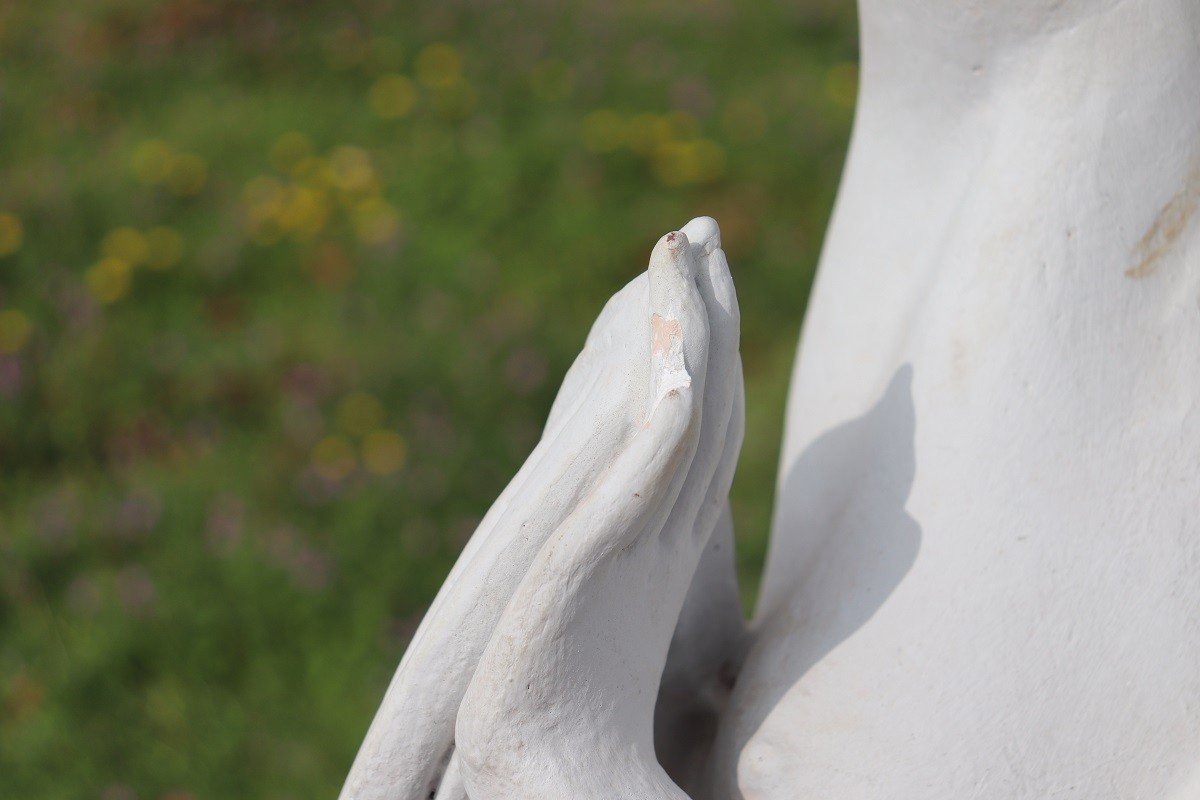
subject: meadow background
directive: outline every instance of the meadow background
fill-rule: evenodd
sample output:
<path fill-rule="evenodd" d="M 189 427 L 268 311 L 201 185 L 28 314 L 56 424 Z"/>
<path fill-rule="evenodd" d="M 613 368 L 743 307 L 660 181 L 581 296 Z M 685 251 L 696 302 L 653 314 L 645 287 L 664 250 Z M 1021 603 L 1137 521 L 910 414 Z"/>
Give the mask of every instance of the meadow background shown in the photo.
<path fill-rule="evenodd" d="M 333 798 L 411 633 L 474 526 L 533 446 L 558 383 L 605 299 L 643 268 L 656 237 L 703 213 L 719 219 L 743 309 L 749 428 L 733 499 L 747 605 L 764 555 L 786 385 L 803 309 L 846 146 L 857 80 L 855 23 L 850 0 L 503 2 L 148 0 L 3 0 L 0 20 L 0 798 L 128 800 Z"/>

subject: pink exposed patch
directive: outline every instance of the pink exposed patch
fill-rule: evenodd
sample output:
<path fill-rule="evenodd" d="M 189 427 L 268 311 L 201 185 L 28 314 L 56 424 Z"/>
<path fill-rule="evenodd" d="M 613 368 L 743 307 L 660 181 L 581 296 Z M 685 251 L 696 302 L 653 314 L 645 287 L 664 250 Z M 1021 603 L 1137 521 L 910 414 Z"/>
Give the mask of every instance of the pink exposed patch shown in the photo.
<path fill-rule="evenodd" d="M 669 350 L 672 339 L 682 337 L 681 323 L 675 319 L 665 319 L 655 313 L 652 318 L 652 353 L 657 354 L 663 354 Z"/>

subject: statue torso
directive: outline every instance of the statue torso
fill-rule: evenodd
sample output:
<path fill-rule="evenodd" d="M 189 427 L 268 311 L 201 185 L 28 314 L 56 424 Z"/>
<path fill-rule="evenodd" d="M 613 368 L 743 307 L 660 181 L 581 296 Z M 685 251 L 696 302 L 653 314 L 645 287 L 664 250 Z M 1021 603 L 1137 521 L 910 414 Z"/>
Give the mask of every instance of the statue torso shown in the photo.
<path fill-rule="evenodd" d="M 716 796 L 874 798 L 1186 797 L 1200 791 L 1200 248 L 1200 8 L 1187 3 L 1145 2 L 1095 8 L 984 49 L 940 53 L 933 44 L 895 41 L 904 32 L 877 2 L 864 7 L 864 85 L 851 153 L 806 324 L 791 392 L 771 551 L 760 600 L 757 636 L 718 738 Z"/>

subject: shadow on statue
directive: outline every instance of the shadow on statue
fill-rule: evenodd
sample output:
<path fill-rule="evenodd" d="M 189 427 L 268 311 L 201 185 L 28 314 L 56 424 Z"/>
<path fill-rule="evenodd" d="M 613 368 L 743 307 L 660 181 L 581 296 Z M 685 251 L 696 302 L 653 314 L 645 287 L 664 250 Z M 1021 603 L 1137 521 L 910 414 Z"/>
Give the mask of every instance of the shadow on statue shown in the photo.
<path fill-rule="evenodd" d="M 720 753 L 740 753 L 774 708 L 814 665 L 864 625 L 879 609 L 913 566 L 921 541 L 921 527 L 905 510 L 915 473 L 914 435 L 916 422 L 912 393 L 912 367 L 906 364 L 896 371 L 881 399 L 868 412 L 821 435 L 793 463 L 779 490 L 769 564 L 760 601 L 755 638 L 730 702 L 736 718 L 726 721 Z M 735 785 L 727 787 L 734 798 L 743 797 Z M 746 786 L 746 776 L 739 775 L 736 783 Z M 767 763 L 753 768 L 771 769 Z"/>

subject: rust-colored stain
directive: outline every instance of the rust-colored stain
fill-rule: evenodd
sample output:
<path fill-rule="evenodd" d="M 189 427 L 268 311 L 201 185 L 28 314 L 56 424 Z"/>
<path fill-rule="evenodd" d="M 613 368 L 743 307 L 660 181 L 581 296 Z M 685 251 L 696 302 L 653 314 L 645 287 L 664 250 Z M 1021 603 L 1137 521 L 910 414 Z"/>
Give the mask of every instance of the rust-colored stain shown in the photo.
<path fill-rule="evenodd" d="M 682 334 L 681 325 L 677 319 L 665 319 L 655 313 L 652 317 L 652 352 L 656 354 L 666 353 L 670 349 L 670 345 L 673 338 L 681 338 Z"/>
<path fill-rule="evenodd" d="M 1133 250 L 1138 263 L 1124 272 L 1127 278 L 1140 279 L 1153 273 L 1161 260 L 1168 252 L 1185 229 L 1200 203 L 1200 167 L 1191 173 L 1184 186 L 1160 211 L 1151 225 Z"/>

